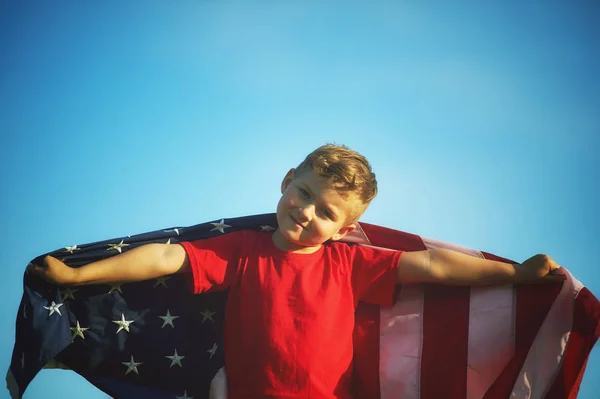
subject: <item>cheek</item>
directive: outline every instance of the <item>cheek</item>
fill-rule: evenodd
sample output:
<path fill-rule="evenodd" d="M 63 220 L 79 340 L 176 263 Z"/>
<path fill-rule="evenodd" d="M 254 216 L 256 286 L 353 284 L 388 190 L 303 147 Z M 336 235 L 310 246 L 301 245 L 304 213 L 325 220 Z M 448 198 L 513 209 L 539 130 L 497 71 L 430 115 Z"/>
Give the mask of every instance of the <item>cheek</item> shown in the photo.
<path fill-rule="evenodd" d="M 286 202 L 285 197 L 282 196 L 278 202 L 277 205 L 276 209 L 278 214 L 286 210 Z"/>
<path fill-rule="evenodd" d="M 335 231 L 334 227 L 330 223 L 322 221 L 319 221 L 314 224 L 316 232 L 317 231 L 321 236 L 325 236 L 334 235 L 332 234 L 336 232 Z"/>
<path fill-rule="evenodd" d="M 285 192 L 281 199 L 281 200 L 286 206 L 290 207 L 294 206 L 299 203 L 299 199 L 297 195 L 294 195 L 294 191 L 290 189 Z"/>

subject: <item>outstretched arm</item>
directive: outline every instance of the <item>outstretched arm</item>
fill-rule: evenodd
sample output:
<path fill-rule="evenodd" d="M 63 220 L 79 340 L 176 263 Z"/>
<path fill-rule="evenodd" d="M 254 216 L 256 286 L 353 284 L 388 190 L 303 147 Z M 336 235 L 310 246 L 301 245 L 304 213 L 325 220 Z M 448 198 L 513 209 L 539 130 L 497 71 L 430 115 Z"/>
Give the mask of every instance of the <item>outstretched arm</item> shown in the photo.
<path fill-rule="evenodd" d="M 475 257 L 447 249 L 433 249 L 429 250 L 403 253 L 400 259 L 398 271 L 398 281 L 403 284 L 420 283 L 435 283 L 451 285 L 488 285 L 551 281 L 556 281 L 564 279 L 561 275 L 549 274 L 560 267 L 556 262 L 546 255 L 535 255 L 521 264 L 512 264 Z"/>
<path fill-rule="evenodd" d="M 29 264 L 27 271 L 33 273 L 54 284 L 61 285 L 79 285 L 142 281 L 170 274 L 187 272 L 190 270 L 188 257 L 184 248 L 178 244 L 148 244 L 128 251 L 122 254 L 88 264 L 79 268 L 72 268 L 54 257 L 46 256 L 42 265 Z"/>

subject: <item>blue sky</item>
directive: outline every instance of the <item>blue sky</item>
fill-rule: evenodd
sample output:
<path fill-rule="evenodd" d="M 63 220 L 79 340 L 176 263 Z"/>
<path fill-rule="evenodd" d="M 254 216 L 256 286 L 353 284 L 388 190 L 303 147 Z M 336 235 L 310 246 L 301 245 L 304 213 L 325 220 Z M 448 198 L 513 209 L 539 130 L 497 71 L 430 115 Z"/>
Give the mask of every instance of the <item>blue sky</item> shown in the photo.
<path fill-rule="evenodd" d="M 178 225 L 185 226 L 216 219 L 275 211 L 281 178 L 311 150 L 326 142 L 344 143 L 368 156 L 378 177 L 381 192 L 361 220 L 499 254 L 520 261 L 544 251 L 564 265 L 596 295 L 600 295 L 597 252 L 600 233 L 600 157 L 600 7 L 595 2 L 456 2 L 452 6 L 431 2 L 326 2 L 265 2 L 177 1 L 175 6 L 159 2 L 44 2 L 4 1 L 0 7 L 0 210 L 3 271 L 0 334 L 0 370 L 7 370 L 14 340 L 14 319 L 22 291 L 22 273 L 29 259 L 56 248 Z M 73 372 L 44 370 L 33 382 L 24 398 L 106 398 Z M 600 388 L 600 351 L 594 348 L 579 397 L 592 399 Z"/>

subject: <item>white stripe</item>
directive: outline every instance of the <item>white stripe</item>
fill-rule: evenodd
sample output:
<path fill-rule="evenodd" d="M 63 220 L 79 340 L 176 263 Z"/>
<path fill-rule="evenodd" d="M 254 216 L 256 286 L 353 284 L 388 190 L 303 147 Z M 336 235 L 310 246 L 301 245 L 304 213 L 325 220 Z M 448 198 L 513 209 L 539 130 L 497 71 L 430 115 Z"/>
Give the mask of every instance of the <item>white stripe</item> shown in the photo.
<path fill-rule="evenodd" d="M 213 378 L 211 381 L 209 395 L 209 399 L 227 399 L 228 395 L 228 382 L 226 373 L 224 367 L 222 367 Z"/>
<path fill-rule="evenodd" d="M 514 309 L 515 293 L 512 285 L 508 286 L 488 287 L 472 287 L 470 295 L 469 325 L 467 382 L 467 399 L 482 398 L 510 360 L 514 353 L 514 342 L 515 314 Z"/>
<path fill-rule="evenodd" d="M 543 397 L 552 384 L 560 368 L 573 323 L 573 315 L 575 298 L 583 286 L 566 270 L 562 268 L 561 273 L 566 275 L 567 279 L 563 284 L 562 288 L 537 334 L 512 391 L 511 398 L 526 399 L 534 399 Z"/>
<path fill-rule="evenodd" d="M 381 399 L 401 398 L 406 399 L 418 399 L 420 395 L 420 373 L 423 330 L 422 326 L 423 306 L 423 290 L 417 286 L 404 286 L 401 291 L 397 303 L 391 308 L 381 308 L 380 321 L 380 362 L 379 367 Z"/>
<path fill-rule="evenodd" d="M 341 241 L 345 242 L 349 242 L 361 244 L 366 245 L 370 245 L 371 243 L 369 239 L 358 222 L 355 229 L 349 233 L 344 236 Z"/>
<path fill-rule="evenodd" d="M 441 241 L 425 237 L 421 237 L 421 238 L 427 249 L 449 249 L 454 251 L 459 252 L 476 257 L 482 258 L 484 257 L 480 251 L 474 250 L 469 248 L 454 244 L 448 243 Z"/>

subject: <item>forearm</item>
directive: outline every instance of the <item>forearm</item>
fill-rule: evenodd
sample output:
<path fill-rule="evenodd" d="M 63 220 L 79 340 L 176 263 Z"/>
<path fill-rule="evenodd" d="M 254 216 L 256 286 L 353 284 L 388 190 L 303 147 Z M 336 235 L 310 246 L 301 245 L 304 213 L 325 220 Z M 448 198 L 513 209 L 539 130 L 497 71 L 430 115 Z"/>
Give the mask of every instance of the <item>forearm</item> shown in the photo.
<path fill-rule="evenodd" d="M 433 249 L 428 251 L 431 273 L 435 282 L 439 282 L 452 285 L 479 285 L 508 284 L 518 282 L 520 278 L 519 273 L 518 264 L 513 264 L 490 260 L 472 256 L 446 249 Z"/>
<path fill-rule="evenodd" d="M 79 268 L 75 269 L 73 285 L 103 284 L 111 283 L 141 281 L 159 277 L 165 275 L 183 271 L 186 263 L 185 258 L 185 251 L 180 247 L 182 251 L 178 251 L 175 257 L 168 255 L 174 251 L 167 252 L 171 246 L 166 244 L 148 244 L 128 251 L 122 254 L 88 264 Z"/>

